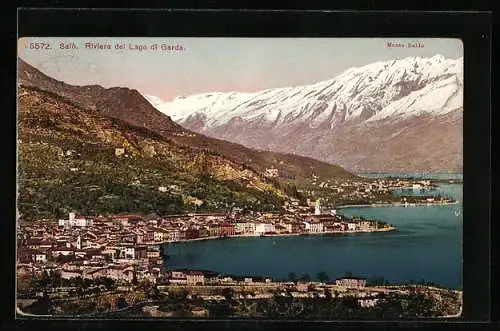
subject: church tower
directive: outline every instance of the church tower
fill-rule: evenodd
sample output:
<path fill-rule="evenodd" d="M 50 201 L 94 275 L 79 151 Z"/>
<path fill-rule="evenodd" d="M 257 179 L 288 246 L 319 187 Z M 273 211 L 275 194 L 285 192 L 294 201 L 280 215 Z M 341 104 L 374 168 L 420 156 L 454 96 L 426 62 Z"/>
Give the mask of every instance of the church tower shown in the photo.
<path fill-rule="evenodd" d="M 321 214 L 320 199 L 317 199 L 315 207 L 315 215 L 319 215 Z"/>

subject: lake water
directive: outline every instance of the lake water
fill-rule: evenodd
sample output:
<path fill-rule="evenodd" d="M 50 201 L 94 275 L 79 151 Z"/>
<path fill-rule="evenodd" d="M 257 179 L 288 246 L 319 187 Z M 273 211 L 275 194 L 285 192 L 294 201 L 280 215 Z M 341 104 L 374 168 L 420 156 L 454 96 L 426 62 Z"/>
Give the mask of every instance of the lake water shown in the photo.
<path fill-rule="evenodd" d="M 167 268 L 207 269 L 227 274 L 269 276 L 275 279 L 286 278 L 291 271 L 299 276 L 305 272 L 314 277 L 318 272 L 325 271 L 331 279 L 343 276 L 347 270 L 358 276 L 382 276 L 395 283 L 424 279 L 448 287 L 462 289 L 462 184 L 443 184 L 438 191 L 459 200 L 460 204 L 405 207 L 346 208 L 337 211 L 347 216 L 360 216 L 385 221 L 397 227 L 399 232 L 354 234 L 327 236 L 263 237 L 235 238 L 174 244 L 168 245 L 167 251 L 171 257 L 167 262 Z"/>

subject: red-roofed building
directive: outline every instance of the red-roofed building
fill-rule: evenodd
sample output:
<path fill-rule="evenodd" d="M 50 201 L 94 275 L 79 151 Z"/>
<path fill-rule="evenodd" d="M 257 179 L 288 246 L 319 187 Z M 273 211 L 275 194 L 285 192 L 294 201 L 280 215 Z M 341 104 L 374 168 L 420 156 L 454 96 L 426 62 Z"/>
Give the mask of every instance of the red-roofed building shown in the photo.
<path fill-rule="evenodd" d="M 220 234 L 223 236 L 228 236 L 235 235 L 236 233 L 235 225 L 230 223 L 225 223 L 220 226 Z"/>
<path fill-rule="evenodd" d="M 186 240 L 187 239 L 195 239 L 200 237 L 200 234 L 198 229 L 194 228 L 188 228 L 185 232 L 184 236 Z"/>

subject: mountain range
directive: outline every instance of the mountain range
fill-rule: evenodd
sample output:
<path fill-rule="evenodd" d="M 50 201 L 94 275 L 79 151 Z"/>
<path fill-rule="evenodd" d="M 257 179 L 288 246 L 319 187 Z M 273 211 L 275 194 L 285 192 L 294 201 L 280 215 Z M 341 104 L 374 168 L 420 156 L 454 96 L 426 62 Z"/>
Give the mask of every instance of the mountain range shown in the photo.
<path fill-rule="evenodd" d="M 463 58 L 451 59 L 438 55 L 429 58 L 412 57 L 382 61 L 359 67 L 350 68 L 332 79 L 308 85 L 274 88 L 252 93 L 236 92 L 216 92 L 177 97 L 171 101 L 164 101 L 155 96 L 145 95 L 151 104 L 183 127 L 208 136 L 226 140 L 254 148 L 307 156 L 338 165 L 355 172 L 372 171 L 462 172 L 463 82 Z"/>
<path fill-rule="evenodd" d="M 154 107 L 136 90 L 122 87 L 106 88 L 98 85 L 74 86 L 48 76 L 19 58 L 18 63 L 18 207 L 23 218 L 32 219 L 42 216 L 61 217 L 71 211 L 92 215 L 134 212 L 168 214 L 192 210 L 218 210 L 238 207 L 256 210 L 278 210 L 288 198 L 303 198 L 296 188 L 313 180 L 354 179 L 358 177 L 338 166 L 302 156 L 257 150 L 192 132 L 173 121 Z"/>

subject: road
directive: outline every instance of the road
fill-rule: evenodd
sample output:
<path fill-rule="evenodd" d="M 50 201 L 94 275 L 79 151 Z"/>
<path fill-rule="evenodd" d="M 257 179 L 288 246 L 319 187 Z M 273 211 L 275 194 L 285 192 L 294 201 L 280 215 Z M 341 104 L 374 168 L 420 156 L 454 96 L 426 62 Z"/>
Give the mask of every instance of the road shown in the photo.
<path fill-rule="evenodd" d="M 21 310 L 19 306 L 16 306 L 16 315 L 20 316 L 31 317 L 39 318 L 48 317 L 53 317 L 53 315 L 38 315 L 34 314 L 26 313 Z"/>

